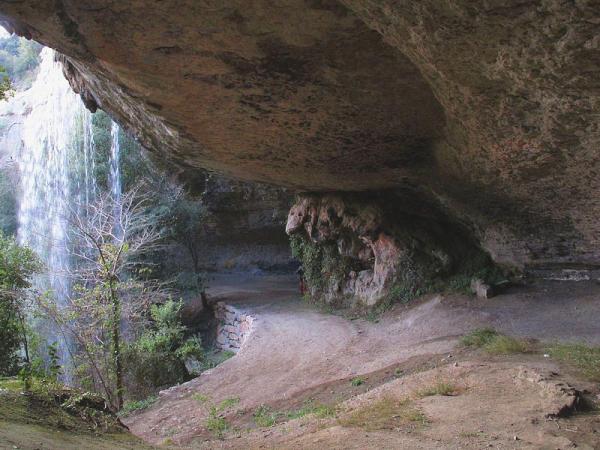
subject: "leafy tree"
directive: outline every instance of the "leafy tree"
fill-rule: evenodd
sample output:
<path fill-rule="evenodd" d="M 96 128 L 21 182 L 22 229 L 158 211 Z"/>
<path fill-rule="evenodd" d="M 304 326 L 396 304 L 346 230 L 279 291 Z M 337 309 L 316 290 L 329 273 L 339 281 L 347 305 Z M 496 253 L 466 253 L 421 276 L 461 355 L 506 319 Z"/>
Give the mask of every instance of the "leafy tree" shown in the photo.
<path fill-rule="evenodd" d="M 19 350 L 23 351 L 25 362 L 29 362 L 29 354 L 25 316 L 26 289 L 30 287 L 30 279 L 33 274 L 40 270 L 40 263 L 33 251 L 26 247 L 18 245 L 14 238 L 5 236 L 0 232 L 0 375 L 14 374 L 20 363 Z"/>

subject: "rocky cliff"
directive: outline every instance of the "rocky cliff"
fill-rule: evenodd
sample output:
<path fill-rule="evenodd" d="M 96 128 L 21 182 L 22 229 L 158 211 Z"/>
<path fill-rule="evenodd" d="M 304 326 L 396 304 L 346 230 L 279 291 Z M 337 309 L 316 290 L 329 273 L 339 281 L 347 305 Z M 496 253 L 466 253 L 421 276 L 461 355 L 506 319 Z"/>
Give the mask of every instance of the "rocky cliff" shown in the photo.
<path fill-rule="evenodd" d="M 349 191 L 394 192 L 395 203 L 413 205 L 414 191 L 428 199 L 430 223 L 448 214 L 468 232 L 467 248 L 475 241 L 498 262 L 526 268 L 552 264 L 589 269 L 600 263 L 600 179 L 597 172 L 600 166 L 600 4 L 597 0 L 559 1 L 382 0 L 262 0 L 144 1 L 113 3 L 97 0 L 26 0 L 1 3 L 2 20 L 9 28 L 59 50 L 64 56 L 65 74 L 90 108 L 102 107 L 131 129 L 158 159 L 171 161 L 184 174 L 205 167 L 239 179 L 272 183 L 302 191 Z"/>

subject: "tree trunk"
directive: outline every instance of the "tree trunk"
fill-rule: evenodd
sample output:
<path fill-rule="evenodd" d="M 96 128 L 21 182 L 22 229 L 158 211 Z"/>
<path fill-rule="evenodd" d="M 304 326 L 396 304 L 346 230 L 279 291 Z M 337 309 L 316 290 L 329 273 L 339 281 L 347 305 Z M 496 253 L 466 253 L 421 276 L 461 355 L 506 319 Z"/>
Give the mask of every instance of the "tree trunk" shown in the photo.
<path fill-rule="evenodd" d="M 112 306 L 112 312 L 113 316 L 112 321 L 112 335 L 113 353 L 115 368 L 117 410 L 121 409 L 123 405 L 123 393 L 124 389 L 123 384 L 123 372 L 121 356 L 120 328 L 121 308 L 120 302 L 114 287 L 114 282 L 110 281 L 110 291 Z"/>

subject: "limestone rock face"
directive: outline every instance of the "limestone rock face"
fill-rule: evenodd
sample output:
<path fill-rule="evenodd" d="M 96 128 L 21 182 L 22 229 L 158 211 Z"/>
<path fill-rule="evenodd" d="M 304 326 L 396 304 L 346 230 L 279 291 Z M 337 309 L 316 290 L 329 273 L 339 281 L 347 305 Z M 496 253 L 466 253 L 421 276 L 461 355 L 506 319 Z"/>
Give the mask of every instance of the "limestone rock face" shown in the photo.
<path fill-rule="evenodd" d="M 447 216 L 441 213 L 434 203 L 415 192 L 388 192 L 376 194 L 355 194 L 301 195 L 290 210 L 285 232 L 293 236 L 300 236 L 298 255 L 303 263 L 305 276 L 312 296 L 328 303 L 351 302 L 370 307 L 384 301 L 388 295 L 403 296 L 406 301 L 420 293 L 424 293 L 433 280 L 442 280 L 464 269 L 465 263 L 478 260 L 485 266 L 486 260 L 467 230 Z M 409 194 L 413 196 L 414 205 L 407 205 Z"/>
<path fill-rule="evenodd" d="M 63 53 L 66 75 L 90 108 L 102 107 L 133 131 L 158 159 L 170 162 L 186 175 L 201 167 L 245 180 L 267 182 L 303 191 L 378 191 L 416 186 L 464 224 L 497 261 L 521 266 L 553 263 L 594 265 L 600 262 L 600 152 L 600 4 L 597 0 L 557 1 L 490 0 L 478 2 L 466 0 L 254 0 L 182 0 L 111 2 L 100 0 L 17 0 L 0 4 L 4 24 Z"/>

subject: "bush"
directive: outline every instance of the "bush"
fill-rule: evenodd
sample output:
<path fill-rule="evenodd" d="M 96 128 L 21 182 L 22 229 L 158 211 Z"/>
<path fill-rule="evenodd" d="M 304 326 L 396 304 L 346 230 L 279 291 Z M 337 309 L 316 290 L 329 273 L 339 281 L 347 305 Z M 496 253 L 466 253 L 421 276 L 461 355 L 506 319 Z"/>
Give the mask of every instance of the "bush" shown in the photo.
<path fill-rule="evenodd" d="M 152 324 L 136 341 L 128 346 L 125 357 L 130 384 L 129 390 L 131 395 L 138 398 L 147 396 L 164 386 L 180 383 L 190 378 L 185 363 L 187 359 L 192 358 L 202 361 L 204 355 L 200 339 L 196 337 L 186 338 L 186 327 L 181 324 L 179 314 L 183 303 L 169 300 L 162 305 L 152 305 L 151 310 Z"/>
<path fill-rule="evenodd" d="M 18 245 L 14 238 L 4 236 L 0 231 L 0 375 L 14 375 L 18 372 L 21 361 L 19 352 L 26 344 L 26 329 L 24 308 L 25 296 L 25 289 L 30 287 L 30 277 L 40 269 L 40 264 L 35 254 L 29 248 Z"/>

